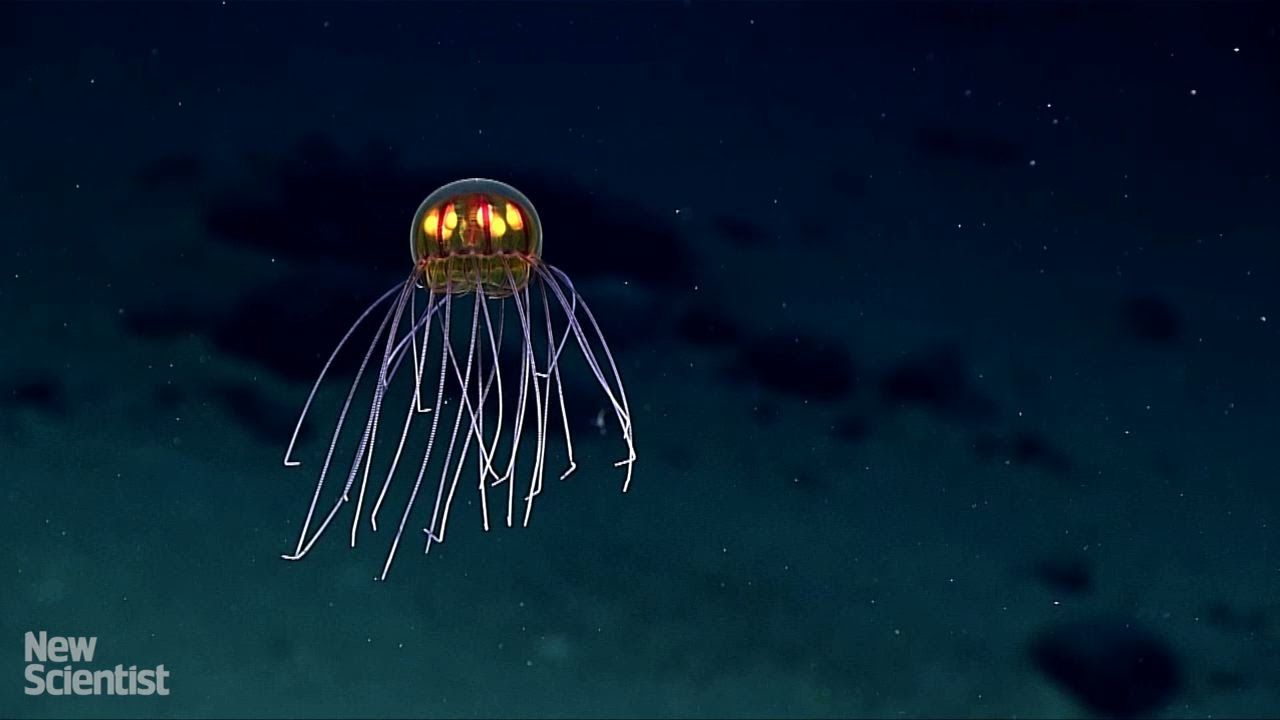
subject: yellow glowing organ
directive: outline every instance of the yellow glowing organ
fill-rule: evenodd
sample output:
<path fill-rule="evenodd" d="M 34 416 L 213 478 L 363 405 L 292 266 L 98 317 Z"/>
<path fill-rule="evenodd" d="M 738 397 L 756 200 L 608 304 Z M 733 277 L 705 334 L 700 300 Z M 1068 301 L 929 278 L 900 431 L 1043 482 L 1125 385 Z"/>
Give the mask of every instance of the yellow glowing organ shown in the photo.
<path fill-rule="evenodd" d="M 505 213 L 506 217 L 506 223 L 514 230 L 518 231 L 523 229 L 523 222 L 519 209 L 513 204 L 507 204 Z"/>

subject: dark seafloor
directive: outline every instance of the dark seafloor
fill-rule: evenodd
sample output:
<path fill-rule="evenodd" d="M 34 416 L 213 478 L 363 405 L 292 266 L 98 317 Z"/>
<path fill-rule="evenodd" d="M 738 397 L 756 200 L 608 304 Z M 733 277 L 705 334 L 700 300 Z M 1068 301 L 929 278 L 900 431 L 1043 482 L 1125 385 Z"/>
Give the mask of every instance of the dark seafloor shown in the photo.
<path fill-rule="evenodd" d="M 371 4 L 236 3 L 0 4 L 0 619 L 0 717 L 737 717 L 741 716 L 1264 717 L 1280 715 L 1280 286 L 1280 13 L 1270 4 Z M 605 401 L 588 382 L 577 389 L 578 473 L 546 489 L 531 527 L 481 532 L 472 496 L 460 499 L 447 543 L 429 556 L 404 551 L 387 583 L 374 583 L 382 542 L 347 549 L 340 530 L 300 563 L 287 563 L 315 476 L 280 466 L 294 418 L 325 355 L 361 307 L 409 271 L 404 235 L 417 203 L 442 182 L 473 174 L 506 179 L 533 199 L 546 224 L 546 257 L 573 277 L 606 327 L 630 394 L 639 459 L 631 492 L 619 494 L 617 427 L 599 433 L 591 422 Z M 172 674 L 169 697 L 29 697 L 23 694 L 23 635 L 38 630 L 99 638 L 96 666 L 165 664 Z M 336 404 L 329 396 L 303 446 L 313 468 Z"/>

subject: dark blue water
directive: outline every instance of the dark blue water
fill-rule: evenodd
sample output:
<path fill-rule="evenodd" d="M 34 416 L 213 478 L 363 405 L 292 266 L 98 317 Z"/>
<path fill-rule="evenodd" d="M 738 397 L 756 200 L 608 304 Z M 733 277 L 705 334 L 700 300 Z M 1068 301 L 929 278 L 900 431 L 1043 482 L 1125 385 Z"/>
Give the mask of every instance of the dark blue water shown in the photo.
<path fill-rule="evenodd" d="M 6 511 L 0 525 L 0 717 L 140 717 L 1265 717 L 1280 714 L 1280 460 L 1280 14 L 1268 4 L 322 4 L 193 4 L 3 4 L 0 12 L 0 480 Z M 477 175 L 511 183 L 535 204 L 545 231 L 543 260 L 564 270 L 598 319 L 626 389 L 627 412 L 617 412 L 572 335 L 547 401 L 545 480 L 527 528 L 521 512 L 535 477 L 536 410 L 524 426 L 512 529 L 502 485 L 487 489 L 492 528 L 484 531 L 474 444 L 463 465 L 445 543 L 421 551 L 443 469 L 433 464 L 386 582 L 378 582 L 395 526 L 339 501 L 375 388 L 366 375 L 320 504 L 338 518 L 301 561 L 291 563 L 339 410 L 374 327 L 342 355 L 301 430 L 297 469 L 280 463 L 312 382 L 352 319 L 414 268 L 404 237 L 421 199 L 448 181 Z M 507 431 L 486 430 L 503 459 L 511 450 L 521 365 L 519 310 L 543 311 L 492 299 L 503 341 L 486 345 L 480 320 L 480 378 L 500 347 Z M 166 668 L 166 693 L 109 698 L 93 671 Z M 387 516 L 398 519 L 427 444 L 427 412 L 414 419 Z M 377 463 L 388 462 L 412 394 L 397 384 L 380 419 Z M 475 304 L 459 295 L 449 338 L 463 359 Z M 93 657 L 63 659 L 50 637 L 97 638 Z M 450 378 L 437 442 L 445 443 L 462 398 Z M 84 694 L 52 695 L 49 677 L 85 671 Z M 439 329 L 423 374 L 429 404 L 439 368 Z M 637 457 L 628 493 L 623 487 L 629 421 Z M 568 427 L 578 469 L 562 482 Z M 550 294 L 556 328 L 568 317 Z"/>

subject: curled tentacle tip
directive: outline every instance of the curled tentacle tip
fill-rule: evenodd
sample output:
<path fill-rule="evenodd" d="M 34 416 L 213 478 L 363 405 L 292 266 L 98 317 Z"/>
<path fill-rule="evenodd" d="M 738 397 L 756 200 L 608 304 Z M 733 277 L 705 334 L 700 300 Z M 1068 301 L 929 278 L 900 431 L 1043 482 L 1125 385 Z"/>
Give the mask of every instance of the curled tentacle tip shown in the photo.
<path fill-rule="evenodd" d="M 283 463 L 284 467 L 296 467 L 300 465 L 300 461 L 294 460 L 285 459 Z"/>

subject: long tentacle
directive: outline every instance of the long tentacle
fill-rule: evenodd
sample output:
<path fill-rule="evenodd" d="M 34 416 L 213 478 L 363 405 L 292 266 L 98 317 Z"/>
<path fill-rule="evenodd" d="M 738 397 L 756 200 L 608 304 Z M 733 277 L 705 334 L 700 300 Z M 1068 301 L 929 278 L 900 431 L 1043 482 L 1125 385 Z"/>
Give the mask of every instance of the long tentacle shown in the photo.
<path fill-rule="evenodd" d="M 336 424 L 303 527 L 299 537 L 298 545 L 293 554 L 281 556 L 289 560 L 297 560 L 304 556 L 330 522 L 334 514 L 332 511 L 308 542 L 307 533 L 315 514 L 317 504 L 350 407 L 373 352 L 383 332 L 394 315 L 403 310 L 404 292 L 416 282 L 416 270 L 400 287 L 401 297 L 390 309 L 380 325 L 364 356 L 349 390 Z"/>
<path fill-rule="evenodd" d="M 401 437 L 389 468 L 386 472 L 382 486 L 370 514 L 370 523 L 373 530 L 377 533 L 379 513 L 385 500 L 390 484 L 399 465 L 414 415 L 434 410 L 438 413 L 440 398 L 438 397 L 434 408 L 424 408 L 421 404 L 421 386 L 424 374 L 431 329 L 431 319 L 446 303 L 442 297 L 433 292 L 428 291 L 428 308 L 424 314 L 423 320 L 416 324 L 408 346 L 413 347 L 414 379 L 414 387 L 413 400 L 406 421 L 402 427 Z M 418 325 L 425 325 L 420 355 L 417 350 L 416 331 Z M 433 422 L 432 436 L 436 426 Z"/>
<path fill-rule="evenodd" d="M 558 361 L 561 350 L 571 331 L 567 326 L 564 334 L 555 351 L 555 356 L 549 359 L 549 371 L 554 379 L 557 393 L 559 410 L 562 421 L 568 464 L 559 479 L 563 480 L 573 473 L 577 466 L 574 456 L 571 432 L 566 411 L 563 388 Z M 549 304 L 545 282 L 541 282 L 540 286 L 545 320 L 547 337 L 552 338 L 554 334 Z"/>
<path fill-rule="evenodd" d="M 541 390 L 542 401 L 540 404 L 537 429 L 538 443 L 534 470 L 530 480 L 529 489 L 526 499 L 526 505 L 523 525 L 528 527 L 531 517 L 533 501 L 541 492 L 545 473 L 546 459 L 546 447 L 548 436 L 547 427 L 551 406 L 550 388 L 552 380 L 550 365 L 554 357 L 553 336 L 549 334 L 546 340 L 548 370 L 539 375 L 546 380 Z M 526 308 L 532 321 L 532 292 L 526 287 L 525 294 Z"/>
<path fill-rule="evenodd" d="M 541 264 L 534 266 L 536 272 L 545 279 L 568 316 L 568 320 L 589 365 L 610 401 L 620 425 L 629 456 L 616 462 L 615 466 L 627 467 L 623 488 L 624 493 L 629 488 L 636 456 L 632 433 L 631 416 L 625 390 L 615 361 L 597 321 L 585 301 L 573 286 L 567 275 L 550 265 Z M 608 381 L 586 335 L 559 282 L 563 282 L 570 293 L 575 299 L 574 310 L 578 304 L 590 323 L 611 370 L 616 389 Z"/>
<path fill-rule="evenodd" d="M 341 497 L 341 502 L 348 502 L 351 486 L 363 463 L 364 468 L 362 488 L 367 482 L 368 472 L 372 465 L 383 399 L 389 384 L 389 369 L 395 357 L 396 348 L 404 344 L 395 342 L 406 304 L 412 308 L 416 278 L 416 274 L 411 283 L 406 283 L 404 294 L 397 303 L 397 308 L 387 335 L 385 347 L 372 402 L 364 433 L 356 450 L 348 478 Z M 410 331 L 405 338 L 409 345 L 413 345 L 415 322 L 413 309 L 410 309 Z M 355 539 L 353 532 L 351 543 L 354 548 Z M 335 503 L 335 512 L 339 504 Z M 400 364 L 395 362 L 395 368 Z M 398 358 L 403 359 L 402 353 Z"/>
<path fill-rule="evenodd" d="M 433 406 L 432 422 L 421 465 L 409 498 L 407 502 L 381 574 L 380 579 L 385 579 L 403 534 L 404 529 L 419 492 L 423 478 L 428 466 L 436 437 L 440 418 L 450 349 L 449 337 L 452 309 L 451 294 L 446 286 L 443 303 L 445 309 L 442 317 L 437 317 L 442 326 L 443 340 L 441 344 L 441 353 L 440 372 L 436 400 Z M 383 498 L 379 497 L 378 506 L 382 503 Z"/>
<path fill-rule="evenodd" d="M 460 379 L 460 395 L 462 399 L 456 412 L 454 425 L 441 474 L 436 501 L 430 526 L 426 530 L 427 538 L 424 552 L 429 552 L 432 542 L 443 542 L 446 530 L 452 501 L 458 480 L 473 433 L 469 432 L 464 434 L 463 445 L 452 481 L 448 482 L 448 472 L 453 460 L 459 430 L 464 412 L 468 412 L 466 395 L 470 385 L 479 321 L 479 304 L 473 305 L 473 317 L 467 354 L 466 371 Z M 446 497 L 444 494 L 445 484 L 450 486 Z M 445 340 L 446 344 L 450 343 L 450 338 L 446 336 Z M 455 373 L 458 367 L 454 363 Z"/>
<path fill-rule="evenodd" d="M 403 287 L 403 283 L 398 283 L 389 289 L 379 298 L 369 305 L 352 324 L 333 350 L 316 379 L 299 416 L 285 454 L 283 465 L 291 467 L 298 466 L 300 462 L 291 458 L 302 426 L 322 382 L 340 351 L 359 326 L 375 309 Z"/>
<path fill-rule="evenodd" d="M 495 486 L 504 482 L 508 482 L 507 512 L 506 523 L 509 528 L 513 525 L 514 503 L 514 474 L 520 448 L 528 402 L 529 380 L 531 375 L 535 370 L 531 364 L 530 337 L 524 315 L 518 314 L 517 321 L 520 325 L 522 332 L 519 339 L 521 364 L 517 406 L 512 437 L 512 445 L 506 469 L 502 478 L 494 482 Z M 509 267 L 506 267 L 508 282 L 514 287 L 515 281 Z M 513 303 L 518 301 L 513 292 Z"/>
<path fill-rule="evenodd" d="M 524 338 L 523 350 L 528 362 L 528 377 L 534 391 L 535 405 L 535 425 L 536 441 L 533 467 L 530 478 L 529 490 L 526 496 L 526 508 L 523 523 L 527 525 L 531 511 L 531 504 L 542 473 L 542 464 L 545 457 L 545 415 L 541 387 L 538 382 L 537 366 L 533 346 L 529 294 L 527 286 L 522 290 L 513 294 L 514 304 L 518 313 Z"/>
<path fill-rule="evenodd" d="M 377 531 L 377 510 L 385 496 L 390 479 L 393 475 L 401 457 L 415 415 L 425 411 L 420 404 L 421 386 L 423 371 L 423 364 L 419 362 L 417 350 L 417 329 L 425 324 L 423 340 L 422 358 L 424 361 L 431 327 L 430 320 L 439 305 L 434 294 L 429 293 L 426 307 L 410 329 L 407 339 L 413 355 L 414 389 L 401 429 L 400 438 L 383 486 L 374 509 L 370 514 L 370 523 L 373 530 Z M 365 466 L 355 512 L 353 516 L 350 537 L 350 545 L 355 548 L 358 528 L 361 519 L 368 485 L 369 473 L 372 467 L 372 446 Z M 388 384 L 394 377 L 404 356 L 402 351 L 384 382 Z M 411 317 L 414 313 L 414 304 L 411 299 Z"/>
<path fill-rule="evenodd" d="M 497 411 L 496 428 L 492 442 L 486 448 L 482 432 L 480 451 L 482 455 L 482 464 L 481 483 L 485 482 L 490 475 L 497 480 L 498 476 L 492 469 L 493 456 L 497 449 L 504 419 L 504 398 L 500 365 L 500 351 L 503 329 L 502 325 L 505 312 L 500 315 L 498 333 L 496 339 L 487 300 L 483 300 L 482 307 L 493 364 L 490 377 L 486 383 L 483 397 L 488 397 L 489 387 L 496 379 Z M 488 528 L 486 514 L 486 529 Z M 481 408 L 484 404 L 482 399 Z"/>
<path fill-rule="evenodd" d="M 397 302 L 387 335 L 380 369 L 366 425 L 356 450 L 345 486 L 322 522 L 306 545 L 296 556 L 305 555 L 333 521 L 343 504 L 349 502 L 349 494 L 363 461 L 371 464 L 375 439 L 383 401 L 388 383 L 388 369 L 397 347 L 404 345 L 395 343 L 403 312 L 412 295 L 417 278 L 415 273 L 406 284 L 402 295 Z M 351 543 L 355 544 L 354 522 Z M 367 480 L 368 464 L 364 476 Z M 356 523 L 360 512 L 357 509 Z M 361 499 L 363 501 L 363 484 Z"/>

